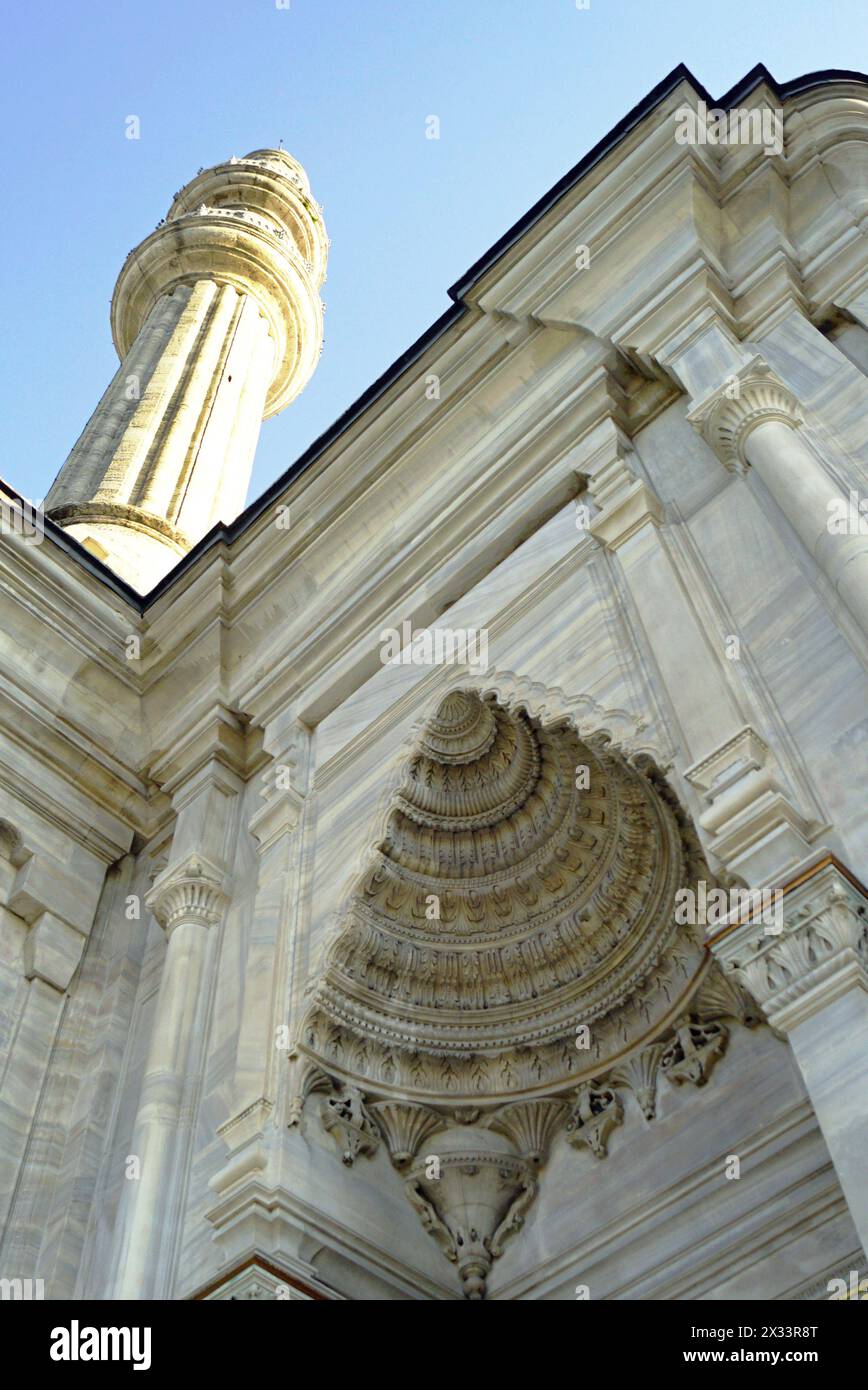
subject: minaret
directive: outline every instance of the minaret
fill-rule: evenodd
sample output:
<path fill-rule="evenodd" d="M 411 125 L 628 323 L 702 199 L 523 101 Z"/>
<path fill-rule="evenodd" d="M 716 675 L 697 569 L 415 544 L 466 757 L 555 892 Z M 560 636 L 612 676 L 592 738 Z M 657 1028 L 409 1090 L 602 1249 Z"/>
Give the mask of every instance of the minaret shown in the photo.
<path fill-rule="evenodd" d="M 45 512 L 140 592 L 147 592 L 217 521 L 231 521 L 244 505 L 261 420 L 279 412 L 303 389 L 317 364 L 322 345 L 322 307 L 318 292 L 325 275 L 328 242 L 320 209 L 311 197 L 304 169 L 283 150 L 265 149 L 203 171 L 177 194 L 165 220 L 128 256 L 116 284 L 111 307 L 112 334 L 122 364 L 48 493 Z"/>

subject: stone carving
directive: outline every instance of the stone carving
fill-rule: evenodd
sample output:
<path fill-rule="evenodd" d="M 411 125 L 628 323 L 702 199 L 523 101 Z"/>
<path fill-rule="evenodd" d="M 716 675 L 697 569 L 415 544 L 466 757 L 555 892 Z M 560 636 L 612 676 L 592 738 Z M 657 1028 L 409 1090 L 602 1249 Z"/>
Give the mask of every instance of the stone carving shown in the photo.
<path fill-rule="evenodd" d="M 676 926 L 673 905 L 677 889 L 702 877 L 713 881 L 694 833 L 663 778 L 647 759 L 640 772 L 604 739 L 582 738 L 563 716 L 550 725 L 474 691 L 451 690 L 428 723 L 395 796 L 384 839 L 353 895 L 308 1009 L 300 1044 L 326 1068 L 379 1092 L 431 1103 L 451 1093 L 458 1100 L 513 1098 L 575 1088 L 575 1084 L 653 1034 L 701 972 L 705 955 L 696 929 Z M 590 1027 L 590 1053 L 581 1056 L 574 1045 L 578 1023 Z"/>
<path fill-rule="evenodd" d="M 559 1123 L 564 1120 L 569 1110 L 568 1104 L 559 1100 L 545 1100 L 507 1105 L 496 1111 L 487 1122 L 489 1127 L 504 1134 L 512 1140 L 520 1154 L 537 1168 L 544 1162 L 552 1136 Z"/>
<path fill-rule="evenodd" d="M 602 1158 L 607 1155 L 607 1141 L 611 1130 L 621 1123 L 623 1116 L 623 1107 L 616 1093 L 612 1089 L 595 1087 L 592 1083 L 585 1083 L 578 1090 L 575 1103 L 566 1126 L 569 1142 L 575 1145 L 585 1143 L 596 1157 Z"/>
<path fill-rule="evenodd" d="M 704 1024 L 686 1018 L 677 1026 L 675 1036 L 665 1047 L 660 1063 L 661 1070 L 672 1083 L 677 1084 L 689 1082 L 695 1085 L 705 1085 L 716 1062 L 725 1050 L 728 1034 L 724 1025 L 716 1022 Z"/>
<path fill-rule="evenodd" d="M 675 893 L 701 878 L 714 883 L 693 828 L 651 757 L 639 749 L 628 759 L 604 735 L 579 732 L 560 707 L 548 722 L 521 703 L 507 705 L 495 690 L 450 689 L 420 733 L 401 781 L 394 786 L 383 838 L 353 892 L 312 994 L 299 1043 L 311 1066 L 297 1086 L 289 1123 L 296 1123 L 306 1093 L 327 1090 L 322 1119 L 350 1165 L 359 1154 L 373 1154 L 382 1136 L 422 1224 L 458 1268 L 467 1298 L 483 1298 L 491 1265 L 524 1218 L 555 1134 L 603 1159 L 624 1111 L 620 1090 L 632 1093 L 647 1121 L 655 1117 L 657 1077 L 703 1085 L 727 1041 L 723 1017 L 753 1018 L 741 992 L 710 966 L 697 929 L 675 925 Z M 588 1047 L 577 1047 L 579 1024 Z"/>
<path fill-rule="evenodd" d="M 379 1141 L 379 1131 L 367 1111 L 364 1096 L 357 1088 L 343 1085 L 337 1093 L 327 1099 L 323 1112 L 323 1125 L 332 1134 L 342 1151 L 342 1162 L 351 1167 L 359 1155 L 372 1154 L 377 1148 Z"/>
<path fill-rule="evenodd" d="M 735 975 L 728 977 L 719 966 L 715 965 L 706 975 L 691 1004 L 691 1010 L 700 1020 L 730 1017 L 749 1027 L 763 1021 L 763 1016 L 750 994 L 742 987 Z"/>
<path fill-rule="evenodd" d="M 788 898 L 789 907 L 780 933 L 770 933 L 761 922 L 747 922 L 715 943 L 715 954 L 730 982 L 748 992 L 773 1026 L 786 1031 L 853 982 L 868 988 L 868 901 L 862 891 L 831 858 Z"/>
<path fill-rule="evenodd" d="M 749 465 L 744 449 L 747 438 L 753 429 L 765 423 L 779 421 L 795 429 L 803 422 L 798 400 L 759 356 L 755 356 L 737 373 L 732 375 L 722 387 L 699 403 L 687 417 L 730 471 L 745 474 Z"/>
<path fill-rule="evenodd" d="M 402 1104 L 392 1101 L 373 1103 L 369 1108 L 384 1135 L 393 1165 L 399 1169 L 406 1167 L 413 1159 L 427 1136 L 443 1127 L 443 1117 L 424 1106 Z"/>
<path fill-rule="evenodd" d="M 624 1085 L 632 1092 L 646 1120 L 651 1121 L 656 1115 L 657 1078 L 664 1049 L 663 1043 L 655 1043 L 638 1052 L 615 1068 L 609 1074 L 609 1079 L 612 1083 Z"/>
<path fill-rule="evenodd" d="M 361 1092 L 329 1076 L 313 1061 L 302 1062 L 288 1124 L 297 1125 L 306 1096 L 320 1090 L 328 1094 L 322 1122 L 336 1139 L 348 1166 L 358 1155 L 375 1153 L 377 1130 L 386 1141 L 393 1167 L 406 1174 L 405 1191 L 425 1230 L 437 1240 L 447 1257 L 458 1266 L 467 1298 L 483 1298 L 490 1265 L 502 1252 L 505 1236 L 520 1228 L 535 1193 L 537 1175 L 558 1132 L 575 1148 L 586 1147 L 599 1159 L 607 1158 L 609 1135 L 624 1121 L 620 1089 L 631 1092 L 648 1122 L 655 1117 L 657 1078 L 661 1071 L 674 1083 L 704 1084 L 726 1045 L 728 1031 L 720 1020 L 729 1017 L 751 1024 L 758 1022 L 756 1012 L 713 962 L 691 1001 L 691 1012 L 653 1042 L 618 1063 L 602 1077 L 578 1086 L 571 1101 L 558 1097 L 508 1102 L 492 1110 L 463 1106 L 446 1109 L 395 1100 L 367 1101 Z"/>
<path fill-rule="evenodd" d="M 522 1227 L 524 1215 L 537 1190 L 529 1162 L 515 1155 L 508 1138 L 492 1128 L 452 1126 L 430 1141 L 437 1150 L 436 1169 L 425 1163 L 413 1167 L 405 1184 L 407 1195 L 427 1231 L 437 1240 L 447 1257 L 457 1265 L 466 1298 L 475 1302 L 485 1297 L 486 1281 L 492 1262 L 502 1254 L 504 1239 Z"/>
<path fill-rule="evenodd" d="M 334 1083 L 318 1066 L 307 1058 L 300 1057 L 296 1054 L 289 1059 L 293 1066 L 295 1074 L 293 1078 L 294 1084 L 287 1123 L 287 1127 L 292 1128 L 299 1124 L 307 1097 L 315 1092 L 332 1092 Z"/>
<path fill-rule="evenodd" d="M 147 905 L 168 934 L 180 923 L 195 923 L 206 926 L 214 925 L 219 921 L 227 901 L 222 875 L 211 865 L 198 856 L 192 855 L 183 863 L 160 874 L 146 898 Z"/>

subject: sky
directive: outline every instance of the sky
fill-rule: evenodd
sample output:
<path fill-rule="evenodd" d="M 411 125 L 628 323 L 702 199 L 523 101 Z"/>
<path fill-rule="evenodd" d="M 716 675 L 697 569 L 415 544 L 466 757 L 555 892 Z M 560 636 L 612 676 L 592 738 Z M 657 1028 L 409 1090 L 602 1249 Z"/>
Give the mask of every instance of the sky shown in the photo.
<path fill-rule="evenodd" d="M 867 0 L 728 0 L 718 5 L 659 0 L 545 0 L 43 0 L 37 5 L 3 0 L 0 112 L 6 143 L 0 254 L 6 324 L 0 354 L 0 476 L 33 501 L 43 497 L 117 367 L 108 321 L 112 290 L 125 256 L 164 216 L 174 193 L 201 168 L 279 141 L 306 167 L 332 242 L 326 284 L 325 347 L 317 372 L 298 400 L 263 426 L 248 501 L 263 491 L 449 306 L 447 290 L 481 254 L 678 62 L 685 62 L 716 99 L 760 61 L 781 81 L 826 67 L 868 69 Z M 440 139 L 425 138 L 431 115 L 439 117 Z M 130 115 L 140 118 L 140 139 L 127 139 Z"/>

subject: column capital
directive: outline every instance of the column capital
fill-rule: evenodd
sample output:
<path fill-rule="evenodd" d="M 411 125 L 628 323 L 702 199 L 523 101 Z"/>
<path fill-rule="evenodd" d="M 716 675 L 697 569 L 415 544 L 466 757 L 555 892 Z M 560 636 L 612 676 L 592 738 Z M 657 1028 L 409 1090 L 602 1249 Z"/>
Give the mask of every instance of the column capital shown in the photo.
<path fill-rule="evenodd" d="M 868 892 L 833 855 L 826 853 L 784 886 L 783 926 L 779 933 L 771 931 L 758 920 L 727 926 L 709 943 L 722 968 L 748 990 L 773 1026 L 786 1033 L 852 989 L 868 990 Z"/>
<path fill-rule="evenodd" d="M 750 465 L 744 447 L 751 432 L 760 425 L 777 421 L 797 430 L 803 419 L 797 398 L 772 370 L 760 355 L 756 354 L 742 366 L 728 375 L 716 389 L 701 399 L 688 413 L 687 418 L 731 472 L 745 474 Z"/>
<path fill-rule="evenodd" d="M 228 900 L 223 877 L 211 863 L 195 854 L 178 864 L 171 866 L 158 877 L 146 898 L 146 904 L 169 935 L 176 926 L 182 923 L 191 923 L 210 927 L 219 921 Z"/>

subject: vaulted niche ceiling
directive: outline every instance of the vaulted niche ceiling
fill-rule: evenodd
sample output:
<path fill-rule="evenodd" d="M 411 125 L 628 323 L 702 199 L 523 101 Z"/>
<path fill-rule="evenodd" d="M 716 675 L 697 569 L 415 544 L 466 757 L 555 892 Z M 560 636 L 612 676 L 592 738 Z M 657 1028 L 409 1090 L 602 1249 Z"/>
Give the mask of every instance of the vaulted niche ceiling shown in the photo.
<path fill-rule="evenodd" d="M 705 960 L 699 931 L 675 923 L 676 890 L 710 876 L 694 833 L 662 777 L 652 766 L 634 767 L 601 736 L 582 740 L 566 719 L 545 726 L 522 708 L 512 709 L 469 689 L 448 694 L 427 725 L 397 794 L 376 859 L 355 890 L 331 948 L 305 1024 L 302 1046 L 330 1072 L 381 1096 L 475 1105 L 559 1093 L 596 1074 L 661 1030 L 694 989 Z"/>
<path fill-rule="evenodd" d="M 645 1121 L 654 1120 L 659 1075 L 675 1086 L 704 1085 L 728 1041 L 727 1019 L 754 1022 L 749 1007 L 705 957 L 701 928 L 676 925 L 676 892 L 703 879 L 714 884 L 691 825 L 660 773 L 647 758 L 637 767 L 601 734 L 581 737 L 567 717 L 544 723 L 519 704 L 508 707 L 491 694 L 467 689 L 446 695 L 426 726 L 395 796 L 375 861 L 352 891 L 306 1015 L 296 1060 L 289 1126 L 300 1124 L 307 1096 L 320 1095 L 320 1116 L 348 1166 L 385 1144 L 419 1220 L 457 1269 L 465 1297 L 480 1300 L 507 1237 L 521 1230 L 537 1189 L 540 1171 L 555 1139 L 604 1159 L 611 1134 L 624 1122 L 624 1095 L 631 1094 Z"/>

